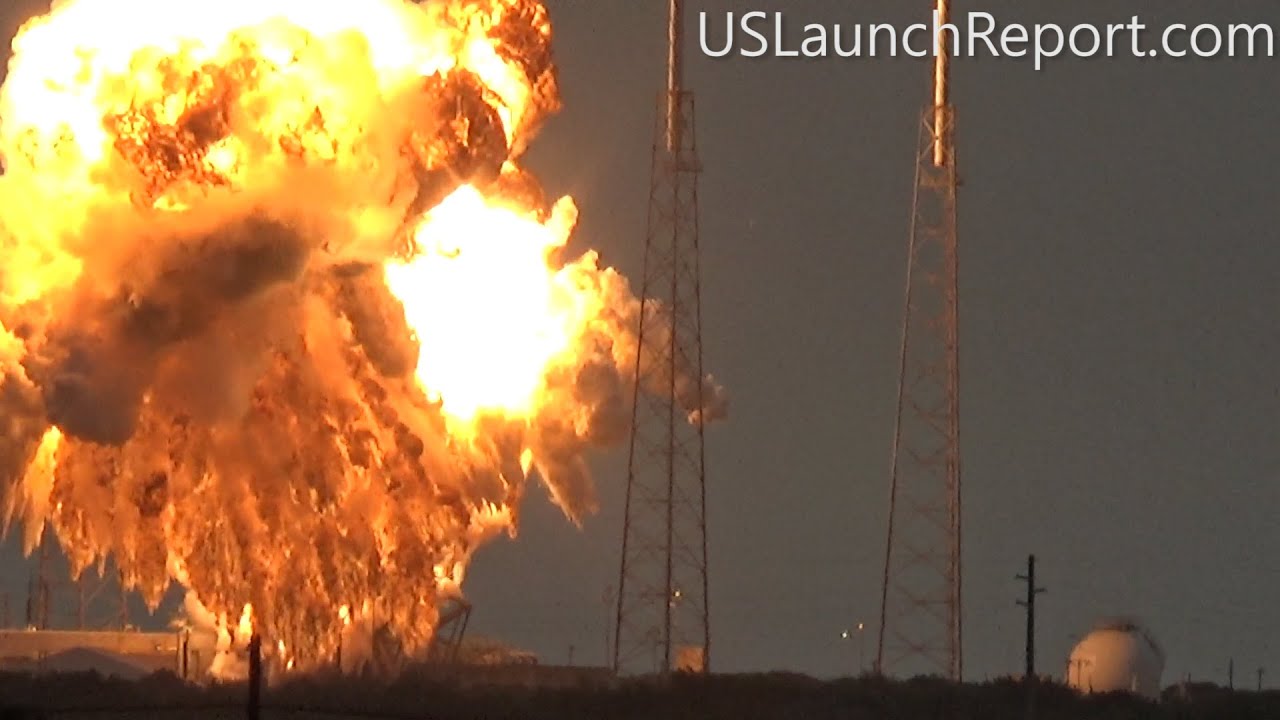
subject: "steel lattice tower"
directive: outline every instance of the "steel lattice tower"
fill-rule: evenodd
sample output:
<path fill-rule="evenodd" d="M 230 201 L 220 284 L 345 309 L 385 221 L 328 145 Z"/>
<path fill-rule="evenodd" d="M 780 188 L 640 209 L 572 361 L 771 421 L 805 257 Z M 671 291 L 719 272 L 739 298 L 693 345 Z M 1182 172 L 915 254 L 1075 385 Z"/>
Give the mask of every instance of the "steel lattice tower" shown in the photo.
<path fill-rule="evenodd" d="M 653 149 L 649 213 L 641 291 L 644 310 L 640 315 L 628 476 L 613 659 L 614 670 L 619 673 L 654 672 L 665 674 L 677 669 L 707 671 L 710 659 L 703 422 L 690 420 L 679 399 L 691 390 L 676 386 L 682 367 L 703 378 L 702 363 L 697 179 L 701 169 L 696 148 L 694 96 L 682 86 L 683 0 L 668 0 L 668 72 L 666 92 L 660 98 Z M 705 407 L 700 381 L 696 385 L 695 407 Z"/>
<path fill-rule="evenodd" d="M 110 572 L 99 573 L 99 568 L 91 567 L 85 569 L 79 577 L 73 578 L 62 573 L 70 570 L 67 559 L 60 552 L 55 559 L 55 543 L 47 526 L 42 531 L 37 551 L 37 560 L 29 579 L 26 609 L 26 624 L 43 630 L 75 628 L 81 630 L 100 630 L 110 628 L 126 629 L 129 622 L 127 593 L 119 576 L 119 571 L 110 564 L 100 569 Z M 70 590 L 74 597 L 74 619 L 66 618 L 68 611 L 66 598 L 59 593 L 63 590 Z"/>
<path fill-rule="evenodd" d="M 884 570 L 877 670 L 884 673 L 941 675 L 956 681 L 962 679 L 961 500 L 959 431 L 957 197 L 954 106 L 950 102 L 948 40 L 941 31 L 933 74 L 933 98 L 922 116 L 909 245 L 897 415 L 893 449 L 887 545 Z M 950 0 L 936 0 L 941 27 L 950 21 Z"/>

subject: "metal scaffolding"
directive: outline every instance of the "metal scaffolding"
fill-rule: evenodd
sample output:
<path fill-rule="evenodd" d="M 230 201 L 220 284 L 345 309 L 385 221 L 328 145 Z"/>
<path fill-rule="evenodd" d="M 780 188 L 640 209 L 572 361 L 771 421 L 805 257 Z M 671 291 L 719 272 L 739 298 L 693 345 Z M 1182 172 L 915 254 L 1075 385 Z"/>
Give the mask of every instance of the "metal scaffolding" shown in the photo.
<path fill-rule="evenodd" d="M 669 0 L 667 88 L 660 99 L 653 151 L 649 216 L 641 290 L 643 309 L 640 314 L 626 502 L 612 666 L 618 673 L 690 671 L 706 672 L 710 660 L 703 420 L 687 418 L 678 401 L 685 389 L 676 387 L 680 368 L 690 368 L 702 379 L 700 274 L 698 258 L 698 176 L 701 170 L 696 146 L 694 94 L 683 87 L 683 0 Z M 696 385 L 696 407 L 704 407 L 700 382 Z"/>
<path fill-rule="evenodd" d="M 908 256 L 897 415 L 893 449 L 887 545 L 883 581 L 877 671 L 888 674 L 934 674 L 962 680 L 961 487 L 959 432 L 959 395 L 957 185 L 955 138 L 955 109 L 949 97 L 950 65 L 946 38 L 941 36 L 932 75 L 933 97 L 922 116 Z M 950 0 L 937 0 L 941 24 L 950 22 Z"/>

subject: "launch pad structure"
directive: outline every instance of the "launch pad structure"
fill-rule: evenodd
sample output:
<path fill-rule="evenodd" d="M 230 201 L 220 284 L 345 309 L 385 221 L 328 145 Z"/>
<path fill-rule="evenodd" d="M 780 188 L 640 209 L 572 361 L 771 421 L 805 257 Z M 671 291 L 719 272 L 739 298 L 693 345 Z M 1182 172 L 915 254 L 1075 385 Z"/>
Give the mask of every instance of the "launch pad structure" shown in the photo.
<path fill-rule="evenodd" d="M 893 447 L 888 524 L 876 671 L 883 674 L 940 675 L 954 681 L 962 680 L 961 472 L 959 434 L 958 254 L 955 109 L 950 96 L 950 60 L 945 28 L 941 30 L 932 76 L 933 97 L 923 112 L 916 164 L 901 349 L 897 413 Z M 950 22 L 952 0 L 935 0 L 941 29 Z"/>
<path fill-rule="evenodd" d="M 699 255 L 698 180 L 701 169 L 696 143 L 694 94 L 684 86 L 684 0 L 668 0 L 668 46 L 666 91 L 660 97 L 653 147 L 649 209 L 640 297 L 643 304 L 639 323 L 625 509 L 612 663 L 615 674 L 668 674 L 673 671 L 706 672 L 710 667 L 704 418 L 687 418 L 680 405 L 679 368 L 688 368 L 697 379 L 695 407 L 704 409 Z"/>
<path fill-rule="evenodd" d="M 185 679 L 196 679 L 206 672 L 216 653 L 214 638 L 188 631 L 144 631 L 131 624 L 128 593 L 113 566 L 108 564 L 101 574 L 89 567 L 76 579 L 67 574 L 69 569 L 46 528 L 35 551 L 28 582 L 24 614 L 14 618 L 8 593 L 3 596 L 4 619 L 0 626 L 0 669 L 19 667 L 40 670 L 46 658 L 61 653 L 104 653 L 132 660 L 141 666 L 170 670 Z M 471 664 L 461 655 L 473 607 L 463 598 L 453 598 L 443 603 L 431 642 L 420 655 L 412 658 L 402 655 L 398 646 L 375 642 L 371 657 L 363 661 L 379 672 L 389 672 L 412 661 L 440 668 Z M 343 661 L 343 643 L 340 639 L 334 665 L 340 671 L 361 669 L 361 661 Z M 156 625 L 155 616 L 143 624 Z"/>

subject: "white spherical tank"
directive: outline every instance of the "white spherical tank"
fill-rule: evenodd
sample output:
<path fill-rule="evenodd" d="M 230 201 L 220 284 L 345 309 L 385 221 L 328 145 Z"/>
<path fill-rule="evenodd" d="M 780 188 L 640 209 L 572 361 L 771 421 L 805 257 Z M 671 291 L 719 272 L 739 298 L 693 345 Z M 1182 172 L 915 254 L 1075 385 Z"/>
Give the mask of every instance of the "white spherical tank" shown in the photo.
<path fill-rule="evenodd" d="M 1163 652 L 1149 634 L 1135 623 L 1127 621 L 1101 623 L 1075 646 L 1068 662 L 1066 679 L 1069 686 L 1086 693 L 1099 693 L 1125 691 L 1156 699 L 1161 694 L 1161 681 L 1165 660 Z"/>

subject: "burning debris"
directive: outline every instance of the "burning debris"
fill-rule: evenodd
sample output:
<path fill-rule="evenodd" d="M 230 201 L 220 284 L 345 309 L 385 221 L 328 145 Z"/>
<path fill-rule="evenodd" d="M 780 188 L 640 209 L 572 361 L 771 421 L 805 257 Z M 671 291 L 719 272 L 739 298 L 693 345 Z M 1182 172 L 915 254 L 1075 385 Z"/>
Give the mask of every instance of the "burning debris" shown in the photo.
<path fill-rule="evenodd" d="M 536 0 L 322 3 L 309 0 L 64 0 L 20 30 L 0 103 L 0 340 L 0 479 L 6 523 L 21 522 L 28 552 L 48 522 L 78 571 L 113 556 L 127 583 L 155 605 L 171 582 L 187 588 L 189 616 L 222 629 L 224 645 L 255 628 L 291 667 L 329 662 L 349 625 L 383 628 L 409 651 L 429 644 L 441 601 L 458 594 L 471 552 L 498 532 L 515 530 L 518 505 L 534 471 L 574 522 L 596 508 L 583 452 L 625 438 L 638 312 L 662 322 L 663 308 L 640 305 L 623 278 L 588 254 L 569 259 L 564 251 L 578 212 L 569 197 L 551 203 L 518 164 L 521 152 L 559 102 L 547 12 Z M 679 396 L 694 423 L 722 415 L 723 395 L 709 378 L 682 377 Z"/>

